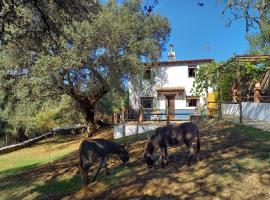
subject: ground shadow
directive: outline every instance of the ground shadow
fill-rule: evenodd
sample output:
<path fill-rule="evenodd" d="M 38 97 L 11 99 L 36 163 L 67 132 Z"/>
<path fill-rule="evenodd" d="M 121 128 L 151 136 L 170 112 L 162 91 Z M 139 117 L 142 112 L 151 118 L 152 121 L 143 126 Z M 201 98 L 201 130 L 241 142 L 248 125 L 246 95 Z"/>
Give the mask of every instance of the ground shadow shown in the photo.
<path fill-rule="evenodd" d="M 169 165 L 164 169 L 157 167 L 156 169 L 148 170 L 144 163 L 143 156 L 143 148 L 146 138 L 142 136 L 132 139 L 133 143 L 129 149 L 131 159 L 129 166 L 123 166 L 117 156 L 112 156 L 108 162 L 109 168 L 111 175 L 107 176 L 102 172 L 95 183 L 90 183 L 87 189 L 87 199 L 197 199 L 213 199 L 214 197 L 222 199 L 242 198 L 257 199 L 266 199 L 270 198 L 268 190 L 270 187 L 270 162 L 267 161 L 270 150 L 270 143 L 269 132 L 263 132 L 259 130 L 238 126 L 225 122 L 216 122 L 214 121 L 200 125 L 201 135 L 201 161 L 190 167 L 185 166 L 187 151 L 186 146 L 169 149 L 170 156 Z M 61 159 L 46 165 L 38 166 L 33 169 L 1 179 L 0 184 L 31 184 L 37 180 L 43 180 L 42 184 L 37 185 L 30 189 L 32 193 L 36 194 L 35 198 L 46 199 L 78 199 L 80 191 L 80 180 L 78 172 L 78 152 L 76 151 Z M 29 191 L 28 192 L 17 194 L 16 198 L 22 198 L 29 197 Z M 91 175 L 95 167 L 88 173 Z M 21 177 L 25 177 L 22 183 Z"/>

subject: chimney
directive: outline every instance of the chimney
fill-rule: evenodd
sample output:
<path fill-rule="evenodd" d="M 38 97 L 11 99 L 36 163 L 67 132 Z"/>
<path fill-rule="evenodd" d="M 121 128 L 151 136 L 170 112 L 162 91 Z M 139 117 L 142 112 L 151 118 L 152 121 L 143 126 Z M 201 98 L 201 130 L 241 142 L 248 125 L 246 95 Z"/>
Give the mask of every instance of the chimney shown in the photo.
<path fill-rule="evenodd" d="M 168 61 L 171 62 L 176 61 L 176 55 L 173 49 L 174 47 L 174 45 L 172 44 L 170 44 L 170 52 L 168 54 Z"/>

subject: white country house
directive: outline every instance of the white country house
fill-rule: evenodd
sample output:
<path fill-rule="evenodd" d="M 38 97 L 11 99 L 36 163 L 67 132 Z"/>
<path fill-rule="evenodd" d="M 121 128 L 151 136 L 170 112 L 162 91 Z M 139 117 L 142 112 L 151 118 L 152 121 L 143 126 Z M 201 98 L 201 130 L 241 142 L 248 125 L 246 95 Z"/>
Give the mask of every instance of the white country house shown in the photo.
<path fill-rule="evenodd" d="M 195 76 L 195 71 L 203 64 L 208 63 L 213 61 L 213 59 L 205 59 L 183 60 L 176 60 L 175 52 L 173 50 L 173 45 L 170 45 L 170 51 L 168 54 L 168 61 L 163 62 L 145 63 L 146 69 L 144 75 L 143 75 L 135 80 L 129 80 L 129 109 L 134 112 L 143 106 L 144 110 L 144 117 L 147 119 L 153 118 L 166 119 L 167 108 L 168 110 L 170 120 L 188 120 L 191 113 L 194 113 L 196 108 L 204 103 L 204 98 L 201 96 L 193 96 L 191 90 L 192 89 Z M 147 114 L 147 110 L 153 113 L 153 111 L 158 114 L 164 114 L 162 115 L 151 115 Z"/>

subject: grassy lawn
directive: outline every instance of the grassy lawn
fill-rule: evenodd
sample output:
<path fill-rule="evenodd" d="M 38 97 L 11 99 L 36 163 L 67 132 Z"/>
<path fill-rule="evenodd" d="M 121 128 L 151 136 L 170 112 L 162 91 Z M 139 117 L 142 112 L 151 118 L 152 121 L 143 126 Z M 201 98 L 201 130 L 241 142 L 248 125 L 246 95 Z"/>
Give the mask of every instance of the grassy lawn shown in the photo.
<path fill-rule="evenodd" d="M 122 166 L 117 156 L 113 156 L 108 160 L 108 165 L 111 175 L 107 176 L 102 172 L 97 181 L 92 183 L 86 188 L 80 190 L 80 180 L 78 172 L 78 147 L 83 138 L 82 136 L 50 138 L 49 144 L 43 141 L 29 148 L 0 156 L 0 199 L 81 199 L 85 197 L 89 199 L 201 199 L 270 199 L 270 133 L 256 129 L 224 122 L 209 121 L 200 125 L 201 135 L 201 161 L 190 167 L 184 165 L 187 154 L 185 146 L 169 149 L 170 161 L 169 166 L 165 169 L 159 168 L 148 170 L 143 161 L 143 147 L 146 140 L 146 134 L 126 138 L 130 143 L 130 166 Z M 112 133 L 109 129 L 101 133 L 98 137 L 112 139 Z M 50 146 L 51 152 L 50 158 L 52 162 L 48 163 L 48 146 Z"/>
<path fill-rule="evenodd" d="M 77 150 L 80 141 L 78 136 L 76 137 L 70 137 L 68 138 L 64 136 L 57 136 L 53 138 L 48 138 L 47 141 L 42 141 L 30 147 L 17 151 L 7 154 L 0 156 L 0 178 L 9 175 L 16 173 L 16 172 L 39 166 L 61 158 Z"/>

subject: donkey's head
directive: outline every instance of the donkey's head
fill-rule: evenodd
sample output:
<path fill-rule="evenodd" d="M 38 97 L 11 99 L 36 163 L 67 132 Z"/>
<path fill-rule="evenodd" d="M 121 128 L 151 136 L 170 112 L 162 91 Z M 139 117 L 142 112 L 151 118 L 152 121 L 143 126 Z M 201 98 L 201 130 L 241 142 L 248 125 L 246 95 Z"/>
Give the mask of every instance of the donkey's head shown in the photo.
<path fill-rule="evenodd" d="M 120 149 L 119 156 L 123 163 L 127 163 L 129 160 L 129 154 L 127 150 L 127 145 L 128 147 L 127 143 L 124 143 L 120 145 Z"/>
<path fill-rule="evenodd" d="M 151 140 L 150 140 L 145 144 L 144 153 L 144 158 L 146 163 L 148 167 L 148 168 L 152 168 L 154 166 L 155 162 L 154 156 L 153 154 L 155 147 L 154 149 L 154 145 L 153 145 Z"/>

